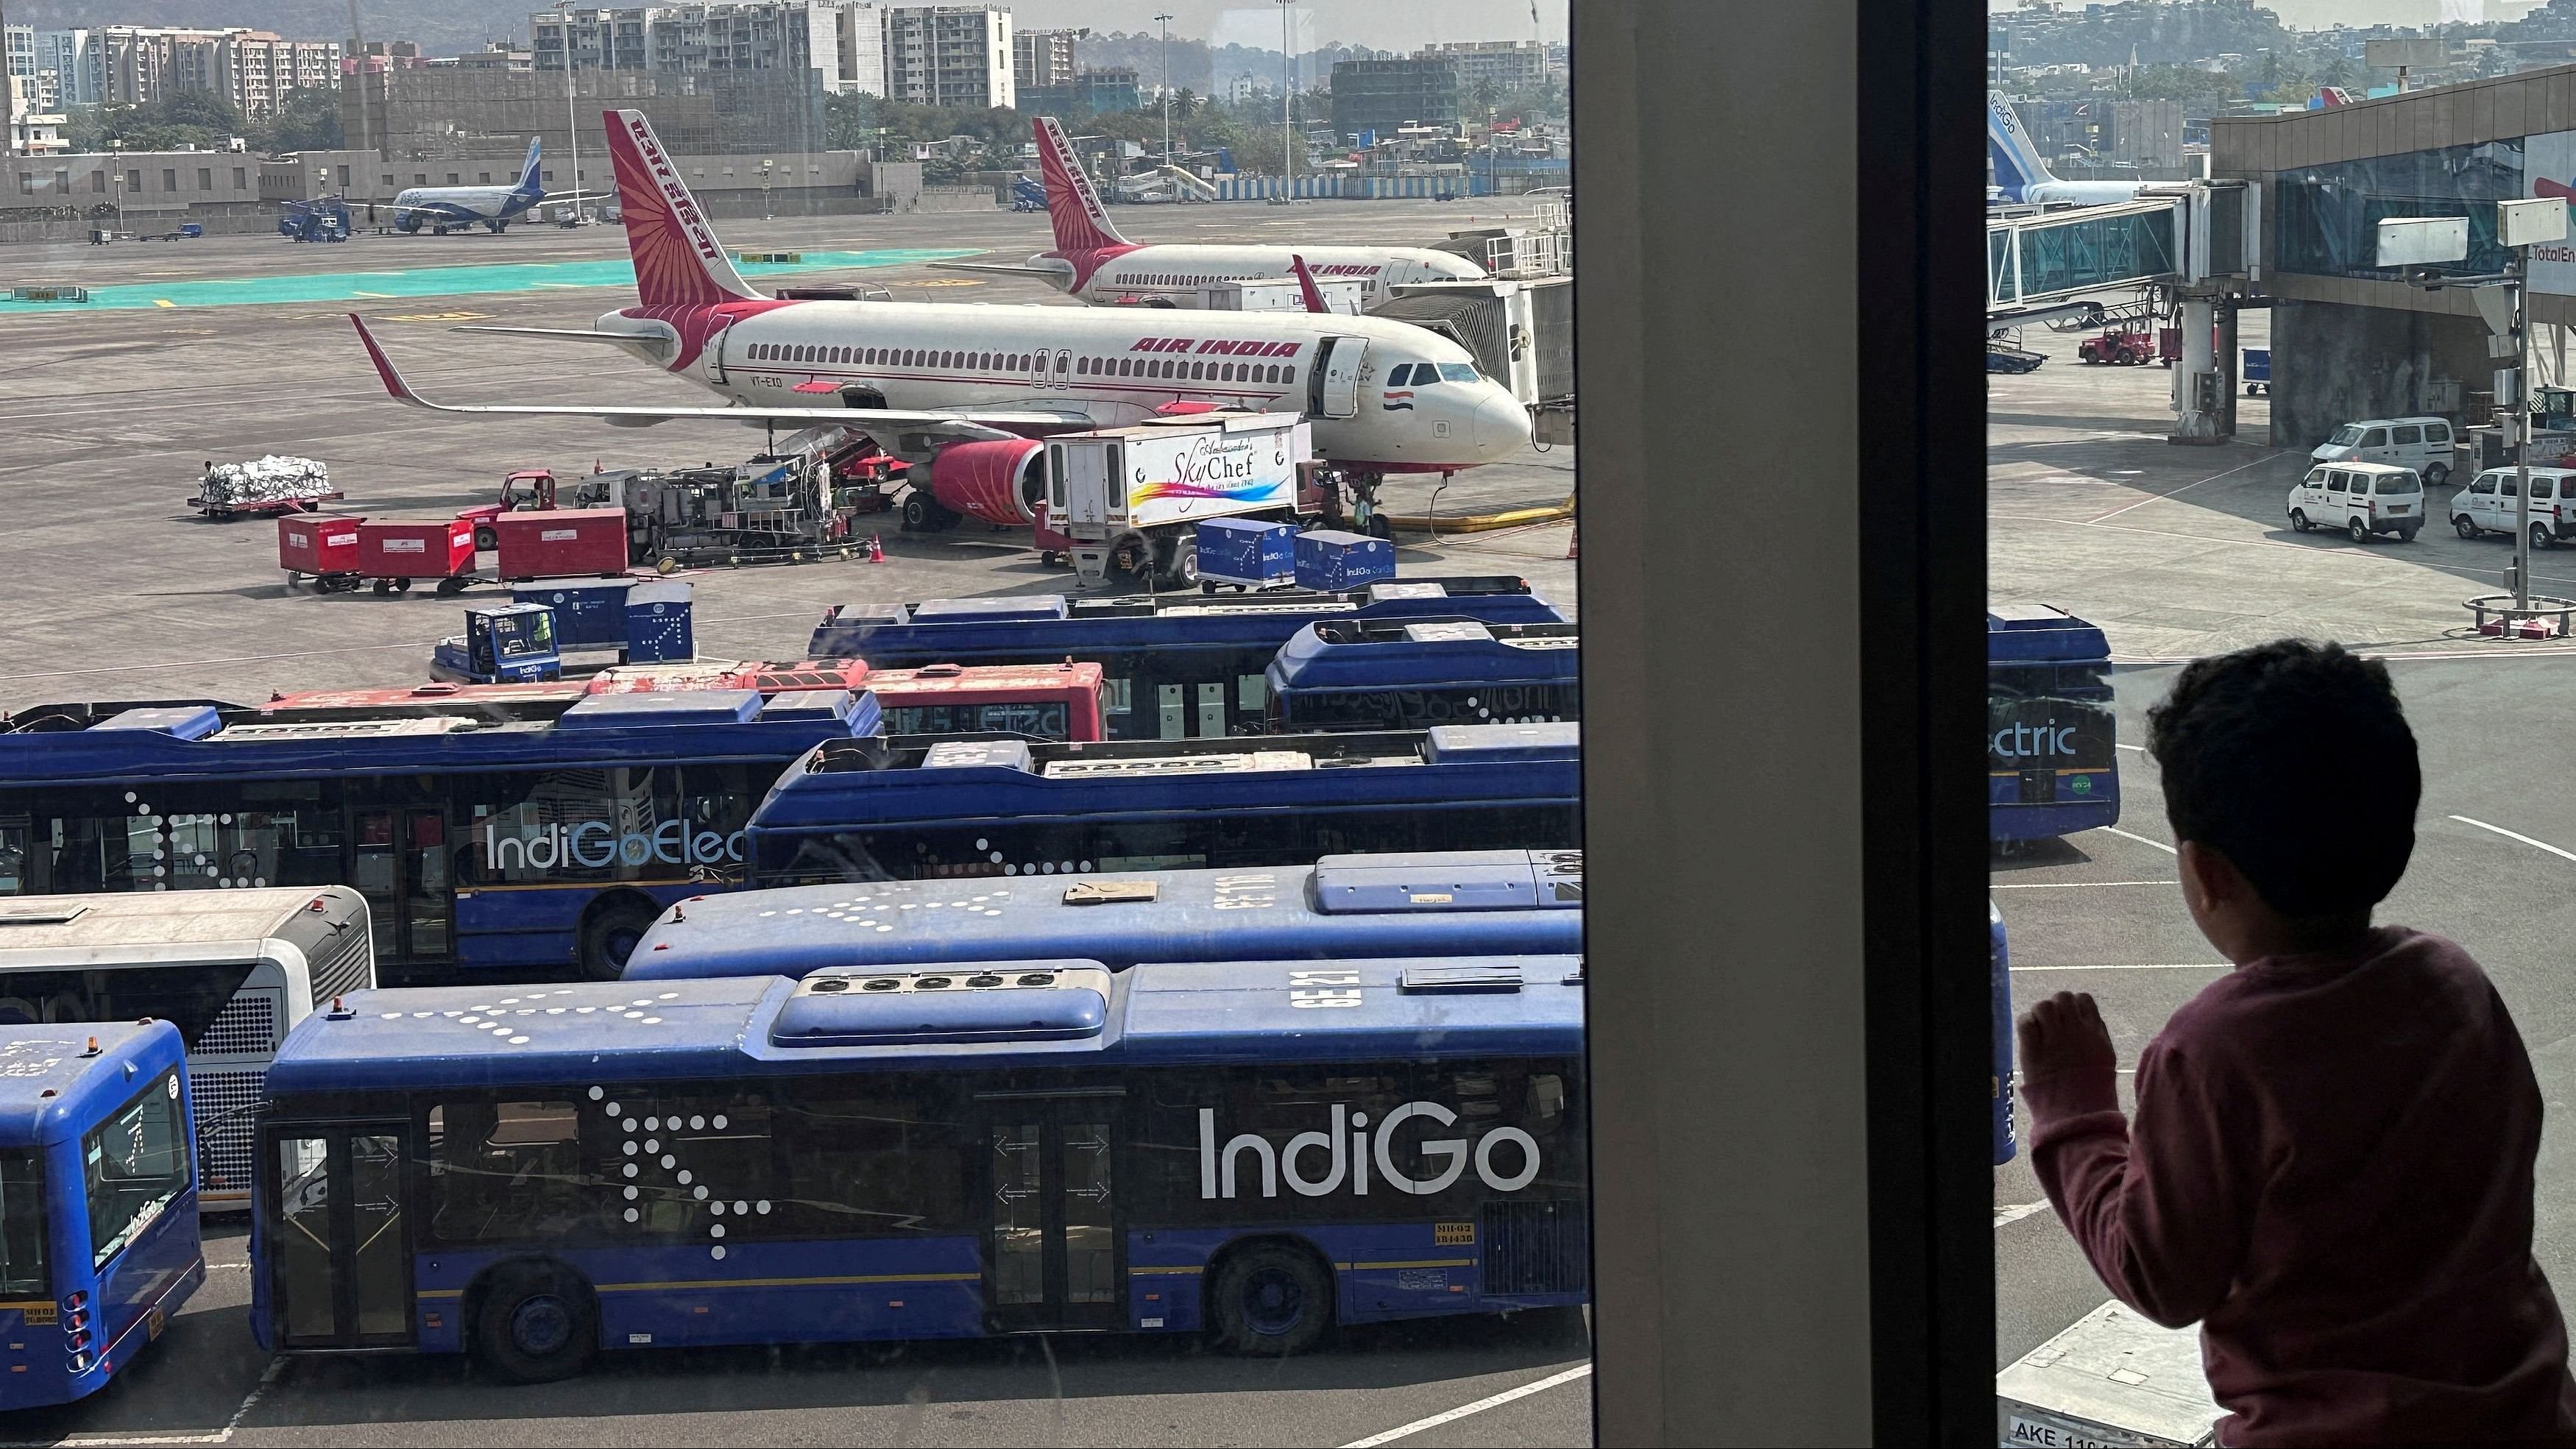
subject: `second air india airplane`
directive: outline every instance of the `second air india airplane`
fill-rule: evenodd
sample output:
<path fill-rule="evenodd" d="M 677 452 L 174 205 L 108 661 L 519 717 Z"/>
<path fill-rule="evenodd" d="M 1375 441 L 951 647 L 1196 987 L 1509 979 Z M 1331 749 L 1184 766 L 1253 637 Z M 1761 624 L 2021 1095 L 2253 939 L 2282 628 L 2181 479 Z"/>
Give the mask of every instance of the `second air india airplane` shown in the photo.
<path fill-rule="evenodd" d="M 1530 440 L 1530 420 L 1509 389 L 1479 373 L 1468 352 L 1445 337 L 1397 321 L 1325 312 L 1153 312 L 1037 305 L 934 304 L 762 297 L 744 283 L 641 112 L 612 111 L 604 119 L 639 294 L 638 304 L 601 315 L 591 329 L 471 328 L 467 330 L 607 343 L 715 392 L 721 405 L 442 404 L 415 393 L 355 313 L 351 316 L 389 393 L 412 406 L 478 417 L 582 416 L 631 427 L 683 419 L 725 419 L 757 426 L 853 425 L 889 451 L 929 466 L 930 486 L 906 499 L 907 525 L 939 527 L 964 514 L 1006 525 L 1031 522 L 1043 491 L 1039 438 L 1055 432 L 1129 425 L 1160 414 L 1223 408 L 1308 414 L 1317 451 L 1353 475 L 1459 470 L 1511 456 Z"/>
<path fill-rule="evenodd" d="M 1130 243 L 1117 231 L 1055 117 L 1041 116 L 1032 120 L 1055 248 L 1018 264 L 969 262 L 933 263 L 937 268 L 1033 277 L 1088 303 L 1196 307 L 1200 288 L 1227 281 L 1292 279 L 1292 259 L 1301 256 L 1315 279 L 1358 281 L 1364 306 L 1386 300 L 1389 287 L 1411 283 L 1481 279 L 1485 271 L 1467 258 L 1430 248 L 1334 245 L 1295 247 L 1267 244 Z"/>

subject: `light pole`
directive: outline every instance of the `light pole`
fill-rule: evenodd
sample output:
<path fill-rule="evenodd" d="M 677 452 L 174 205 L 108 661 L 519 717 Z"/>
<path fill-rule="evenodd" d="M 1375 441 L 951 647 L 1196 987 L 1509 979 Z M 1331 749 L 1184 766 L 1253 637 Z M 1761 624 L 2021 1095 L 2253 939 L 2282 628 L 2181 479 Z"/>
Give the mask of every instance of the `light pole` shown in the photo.
<path fill-rule="evenodd" d="M 1291 110 L 1294 92 L 1293 76 L 1294 66 L 1293 43 L 1290 36 L 1290 20 L 1295 0 L 1278 0 L 1282 12 L 1283 63 L 1282 121 L 1283 125 L 1283 175 L 1285 179 L 1285 199 L 1293 200 L 1294 150 Z"/>
<path fill-rule="evenodd" d="M 771 202 L 771 195 L 773 160 L 765 159 L 761 162 L 760 181 L 763 199 L 764 220 L 774 220 L 774 213 Z"/>
<path fill-rule="evenodd" d="M 1171 110 L 1171 89 L 1169 83 L 1169 23 L 1174 17 L 1169 13 L 1161 13 L 1154 17 L 1161 26 L 1162 82 L 1163 163 L 1167 169 L 1172 163 L 1172 154 L 1170 128 Z"/>
<path fill-rule="evenodd" d="M 571 40 L 571 25 L 567 23 L 564 51 L 567 80 L 567 120 L 572 186 L 575 197 L 573 215 L 574 224 L 579 225 L 582 214 L 580 167 L 578 141 L 575 76 Z"/>

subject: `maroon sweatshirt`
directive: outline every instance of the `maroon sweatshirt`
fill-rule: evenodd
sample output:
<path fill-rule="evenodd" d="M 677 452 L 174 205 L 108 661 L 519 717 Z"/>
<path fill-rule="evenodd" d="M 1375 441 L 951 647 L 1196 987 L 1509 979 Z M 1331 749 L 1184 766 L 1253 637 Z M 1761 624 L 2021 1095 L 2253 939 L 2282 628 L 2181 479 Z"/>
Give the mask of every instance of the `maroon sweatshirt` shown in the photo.
<path fill-rule="evenodd" d="M 2576 1393 L 2561 1314 L 2532 1252 L 2534 1167 L 2543 1107 L 2527 1052 L 2501 999 L 2478 965 L 2451 941 L 2400 927 L 2377 927 L 2355 952 L 2265 958 L 2236 968 L 2179 1009 L 2139 1058 L 2134 1128 L 2100 1082 L 2067 1071 L 2027 1082 L 2033 1165 L 2051 1203 L 2116 1298 L 2166 1326 L 2200 1323 L 2203 1358 L 2226 1446 L 2576 1442 Z"/>

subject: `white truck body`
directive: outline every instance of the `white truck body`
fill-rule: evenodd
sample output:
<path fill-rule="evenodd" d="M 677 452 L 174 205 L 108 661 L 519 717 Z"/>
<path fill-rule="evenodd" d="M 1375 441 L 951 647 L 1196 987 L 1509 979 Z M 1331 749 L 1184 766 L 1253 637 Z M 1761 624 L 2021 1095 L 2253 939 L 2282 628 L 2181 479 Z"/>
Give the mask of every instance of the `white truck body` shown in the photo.
<path fill-rule="evenodd" d="M 1178 418 L 1130 427 L 1056 435 L 1047 439 L 1048 519 L 1071 543 L 1077 570 L 1087 583 L 1105 580 L 1111 556 L 1124 549 L 1179 582 L 1196 581 L 1191 555 L 1197 521 L 1222 517 L 1291 515 L 1297 502 L 1298 464 L 1313 459 L 1312 426 L 1301 414 L 1265 413 Z"/>

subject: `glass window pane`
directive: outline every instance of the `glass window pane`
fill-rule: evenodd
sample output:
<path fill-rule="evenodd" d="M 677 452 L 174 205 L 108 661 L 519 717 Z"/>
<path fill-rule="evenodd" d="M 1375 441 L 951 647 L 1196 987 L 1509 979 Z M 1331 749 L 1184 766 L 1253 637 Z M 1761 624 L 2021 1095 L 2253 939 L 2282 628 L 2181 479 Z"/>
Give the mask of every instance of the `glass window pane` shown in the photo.
<path fill-rule="evenodd" d="M 108 1121 L 84 1136 L 82 1144 L 93 1258 L 102 1269 L 160 1215 L 188 1185 L 192 1166 L 191 1147 L 181 1124 L 179 1078 L 175 1071 L 164 1075 L 124 1104 Z"/>
<path fill-rule="evenodd" d="M 278 1263 L 276 1282 L 283 1335 L 290 1340 L 331 1337 L 336 1327 L 327 1139 L 292 1135 L 277 1141 L 278 1229 L 272 1238 Z"/>

